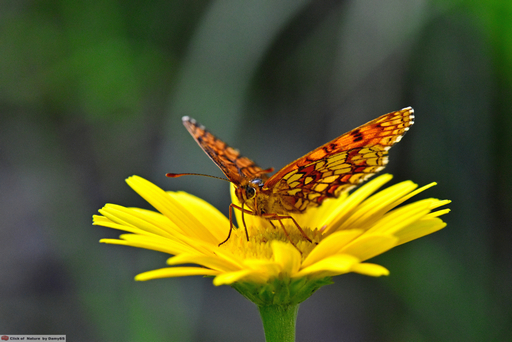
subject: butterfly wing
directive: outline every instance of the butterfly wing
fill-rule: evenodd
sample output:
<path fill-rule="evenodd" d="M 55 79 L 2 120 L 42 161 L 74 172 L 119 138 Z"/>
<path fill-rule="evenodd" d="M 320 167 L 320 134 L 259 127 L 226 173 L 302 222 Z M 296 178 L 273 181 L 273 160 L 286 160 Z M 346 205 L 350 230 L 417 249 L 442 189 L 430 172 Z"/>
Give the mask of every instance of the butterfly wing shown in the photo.
<path fill-rule="evenodd" d="M 203 150 L 215 163 L 222 171 L 230 181 L 237 185 L 249 180 L 260 177 L 266 180 L 265 174 L 272 171 L 272 169 L 264 170 L 256 165 L 253 161 L 246 157 L 240 155 L 239 151 L 229 146 L 224 142 L 216 137 L 204 128 L 205 127 L 192 118 L 186 116 L 182 118 L 183 124 L 199 145 Z"/>
<path fill-rule="evenodd" d="M 341 193 L 349 190 L 383 169 L 388 161 L 387 152 L 405 133 L 414 122 L 413 108 L 407 108 L 386 114 L 359 127 L 327 143 L 289 164 L 267 180 L 264 184 L 264 188 L 279 196 L 289 211 L 302 212 L 308 207 L 320 205 L 324 199 L 331 197 L 338 197 Z"/>

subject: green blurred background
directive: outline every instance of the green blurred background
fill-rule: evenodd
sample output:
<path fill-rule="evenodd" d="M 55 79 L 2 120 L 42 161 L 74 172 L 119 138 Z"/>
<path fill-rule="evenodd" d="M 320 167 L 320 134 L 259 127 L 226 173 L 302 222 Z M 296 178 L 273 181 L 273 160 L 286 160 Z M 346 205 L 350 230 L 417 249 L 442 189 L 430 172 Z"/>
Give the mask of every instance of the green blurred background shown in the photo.
<path fill-rule="evenodd" d="M 410 106 L 416 110 L 416 125 L 392 151 L 387 171 L 395 175 L 394 182 L 410 179 L 422 185 L 435 180 L 440 184 L 419 196 L 453 199 L 445 230 L 400 247 L 372 260 L 389 268 L 392 275 L 378 279 L 351 274 L 334 278 L 335 284 L 323 288 L 300 306 L 297 331 L 299 341 L 503 341 L 512 339 L 512 288 L 511 284 L 512 200 L 512 2 L 506 0 L 468 1 L 391 0 L 381 1 L 230 1 L 8 0 L 0 2 L 0 293 L 0 334 L 66 334 L 70 341 L 258 341 L 265 339 L 256 307 L 229 287 L 213 287 L 210 279 L 198 277 L 135 282 L 134 275 L 163 266 L 168 254 L 97 243 L 101 237 L 117 237 L 120 233 L 91 225 L 91 216 L 107 202 L 149 208 L 123 181 L 135 173 L 168 190 L 185 190 L 207 200 L 226 214 L 229 201 L 226 183 L 196 176 L 167 180 L 165 172 L 198 172 L 222 175 L 181 125 L 181 116 L 190 115 L 263 167 L 279 168 L 325 142 L 384 113 Z"/>

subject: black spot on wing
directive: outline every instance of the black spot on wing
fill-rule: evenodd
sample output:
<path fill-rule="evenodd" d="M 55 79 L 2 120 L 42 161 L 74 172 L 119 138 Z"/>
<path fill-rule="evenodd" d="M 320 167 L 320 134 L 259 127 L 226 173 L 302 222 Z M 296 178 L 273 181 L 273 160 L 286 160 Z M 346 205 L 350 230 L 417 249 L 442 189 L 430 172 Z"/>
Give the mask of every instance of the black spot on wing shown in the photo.
<path fill-rule="evenodd" d="M 357 142 L 363 140 L 363 136 L 359 129 L 355 129 L 349 134 L 351 134 L 353 138 L 353 142 Z"/>

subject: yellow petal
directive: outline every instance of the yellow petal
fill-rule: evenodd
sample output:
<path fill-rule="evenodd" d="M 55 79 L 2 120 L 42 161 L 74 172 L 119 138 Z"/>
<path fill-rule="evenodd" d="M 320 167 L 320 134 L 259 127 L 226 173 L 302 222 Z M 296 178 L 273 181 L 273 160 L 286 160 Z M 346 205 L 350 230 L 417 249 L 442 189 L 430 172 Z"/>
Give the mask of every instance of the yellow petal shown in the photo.
<path fill-rule="evenodd" d="M 172 277 L 178 277 L 199 275 L 208 276 L 214 276 L 220 273 L 219 272 L 211 269 L 196 267 L 169 267 L 150 271 L 139 274 L 135 277 L 135 280 L 140 281 L 145 281 L 153 279 Z"/>
<path fill-rule="evenodd" d="M 387 275 L 389 275 L 389 270 L 388 270 L 384 267 L 376 264 L 366 263 L 361 263 L 353 265 L 351 271 L 365 275 L 377 277 Z"/>
<path fill-rule="evenodd" d="M 432 182 L 428 184 L 413 191 L 397 200 L 396 202 L 391 205 L 389 209 L 393 208 L 404 202 L 409 199 L 418 194 L 432 187 L 437 185 L 437 183 L 436 182 Z"/>
<path fill-rule="evenodd" d="M 185 202 L 190 209 L 182 205 L 180 201 L 181 198 L 175 196 L 171 193 L 167 193 L 152 183 L 138 176 L 131 176 L 126 181 L 129 186 L 134 190 L 149 203 L 168 218 L 179 227 L 181 227 L 183 234 L 192 236 L 217 245 L 221 241 L 213 235 L 196 217 L 195 207 L 197 208 L 194 201 Z"/>
<path fill-rule="evenodd" d="M 222 214 L 219 210 L 206 201 L 202 199 L 182 191 L 177 192 L 169 192 L 167 193 L 179 200 L 183 204 L 189 204 L 189 211 L 207 228 L 219 241 L 223 241 L 227 236 L 229 229 L 229 221 L 227 217 Z"/>
<path fill-rule="evenodd" d="M 323 239 L 311 252 L 302 263 L 302 268 L 307 267 L 321 260 L 322 259 L 339 253 L 339 252 L 344 246 L 363 233 L 363 231 L 358 229 L 339 231 L 332 234 Z"/>
<path fill-rule="evenodd" d="M 136 234 L 145 235 L 155 235 L 147 231 L 138 228 L 115 223 L 109 219 L 103 216 L 98 215 L 94 215 L 93 218 L 93 225 L 97 225 L 102 226 L 109 228 L 120 230 Z"/>
<path fill-rule="evenodd" d="M 238 271 L 240 268 L 224 259 L 222 259 L 214 255 L 209 256 L 205 255 L 195 254 L 181 254 L 168 259 L 167 262 L 168 265 L 174 265 L 191 263 L 201 265 L 208 268 L 224 272 Z"/>
<path fill-rule="evenodd" d="M 217 248 L 214 253 L 219 257 L 225 259 L 231 263 L 238 266 L 241 269 L 245 268 L 244 267 L 244 261 L 246 260 L 241 259 L 239 256 L 228 251 Z"/>
<path fill-rule="evenodd" d="M 323 259 L 315 263 L 308 267 L 301 269 L 296 275 L 296 277 L 303 277 L 308 275 L 327 276 L 337 275 L 349 272 L 353 266 L 355 264 L 359 263 L 359 259 L 351 255 L 345 254 L 338 254 Z"/>
<path fill-rule="evenodd" d="M 196 252 L 202 253 L 208 255 L 213 254 L 217 246 L 216 245 L 212 245 L 208 243 L 201 240 L 195 239 L 193 237 L 182 235 L 177 235 L 170 239 L 160 237 L 160 241 L 165 245 L 170 246 L 183 246 L 182 248 L 190 249 Z M 139 237 L 131 235 L 127 235 L 132 241 L 137 239 Z M 124 239 L 124 234 L 120 237 Z M 152 237 L 148 237 L 145 239 L 149 239 Z M 143 236 L 139 238 L 144 238 Z M 169 254 L 174 254 L 173 252 Z"/>
<path fill-rule="evenodd" d="M 340 253 L 344 253 L 352 255 L 356 257 L 362 261 L 369 259 L 386 251 L 396 246 L 399 240 L 397 237 L 390 235 L 382 235 L 374 234 L 370 235 L 364 234 L 364 235 L 356 239 L 341 250 Z"/>
<path fill-rule="evenodd" d="M 447 225 L 441 219 L 435 218 L 431 219 L 425 219 L 419 220 L 409 225 L 405 228 L 395 233 L 394 235 L 399 238 L 398 245 L 402 244 L 421 237 L 430 234 L 443 228 Z"/>
<path fill-rule="evenodd" d="M 432 212 L 425 216 L 425 219 L 438 217 L 442 215 L 444 215 L 450 212 L 452 210 L 448 209 L 444 209 L 440 210 L 437 211 L 433 212 Z M 452 201 L 446 201 L 449 203 Z"/>
<path fill-rule="evenodd" d="M 271 260 L 255 259 L 248 259 L 244 261 L 244 265 L 253 272 L 261 274 L 266 274 L 268 278 L 276 277 L 282 272 L 282 268 L 276 262 Z"/>
<path fill-rule="evenodd" d="M 268 278 L 263 275 L 257 274 L 250 270 L 241 270 L 241 271 L 226 273 L 218 275 L 213 281 L 214 286 L 228 285 L 238 281 L 253 281 L 257 283 L 264 283 Z"/>
<path fill-rule="evenodd" d="M 339 228 L 343 223 L 352 213 L 357 207 L 363 201 L 383 185 L 392 179 L 392 175 L 388 174 L 383 174 L 362 186 L 352 193 L 346 200 L 342 202 L 338 208 L 329 215 L 328 220 L 330 222 L 324 232 L 325 234 L 329 234 L 339 229 Z"/>
<path fill-rule="evenodd" d="M 397 203 L 398 204 L 399 200 L 415 189 L 416 189 L 417 185 L 410 181 L 406 181 L 394 185 L 380 191 L 364 201 L 337 229 L 342 230 L 348 227 L 360 227 L 369 226 L 378 220 Z"/>
<path fill-rule="evenodd" d="M 299 252 L 295 247 L 290 244 L 275 240 L 271 242 L 271 247 L 273 252 L 274 260 L 281 268 L 282 272 L 290 275 L 295 273 L 300 269 L 301 256 Z"/>
<path fill-rule="evenodd" d="M 308 208 L 305 214 L 292 215 L 297 222 L 301 227 L 316 227 L 321 228 L 329 224 L 336 216 L 336 214 L 344 210 L 342 204 L 345 202 L 349 192 L 346 192 L 341 194 L 339 198 L 329 198 L 323 201 L 321 206 Z"/>
<path fill-rule="evenodd" d="M 372 229 L 368 230 L 368 233 L 373 232 L 393 234 L 422 218 L 430 213 L 430 208 L 434 199 L 428 199 L 415 202 L 394 210 L 385 215 Z"/>
<path fill-rule="evenodd" d="M 119 237 L 126 242 L 125 245 L 142 248 L 146 248 L 163 252 L 174 255 L 182 253 L 191 253 L 189 254 L 197 253 L 212 254 L 211 249 L 208 248 L 200 243 L 186 243 L 186 240 L 168 239 L 163 237 L 132 234 L 124 234 Z M 109 239 L 104 239 L 99 242 L 110 243 L 114 243 Z M 108 242 L 103 240 L 109 240 Z M 119 241 L 118 239 L 113 241 Z"/>
<path fill-rule="evenodd" d="M 126 208 L 118 205 L 108 204 L 105 207 L 99 210 L 102 215 L 115 223 L 129 227 L 136 227 L 144 231 L 163 236 L 170 237 L 174 236 L 170 232 L 176 231 L 178 227 L 163 215 L 159 215 L 165 220 L 164 222 L 160 221 L 156 225 L 148 221 L 144 215 L 142 210 L 138 210 L 131 208 Z"/>

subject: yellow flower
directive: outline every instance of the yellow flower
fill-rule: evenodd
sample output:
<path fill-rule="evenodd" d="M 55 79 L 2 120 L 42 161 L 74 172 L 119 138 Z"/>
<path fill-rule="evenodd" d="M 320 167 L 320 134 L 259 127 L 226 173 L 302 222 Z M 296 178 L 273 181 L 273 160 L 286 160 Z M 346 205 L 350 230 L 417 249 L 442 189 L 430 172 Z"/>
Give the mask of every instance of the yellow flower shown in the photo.
<path fill-rule="evenodd" d="M 231 285 L 240 291 L 240 286 L 247 285 L 257 292 L 257 287 L 272 284 L 275 294 L 276 281 L 284 282 L 293 287 L 305 288 L 305 283 L 319 281 L 312 291 L 329 282 L 332 276 L 353 272 L 371 276 L 389 275 L 389 271 L 382 266 L 364 262 L 369 259 L 401 244 L 442 229 L 447 224 L 437 217 L 447 213 L 449 209 L 433 211 L 451 201 L 429 198 L 395 208 L 417 194 L 435 185 L 435 182 L 420 188 L 410 180 L 402 182 L 375 193 L 378 189 L 392 178 L 388 173 L 370 181 L 351 194 L 344 194 L 340 198 L 326 200 L 319 208 L 311 208 L 304 214 L 293 217 L 315 243 L 308 242 L 300 233 L 291 220 L 284 218 L 283 222 L 296 248 L 292 245 L 278 223 L 274 229 L 268 221 L 246 213 L 244 217 L 250 238 L 247 242 L 243 225 L 238 229 L 234 229 L 230 238 L 225 244 L 219 245 L 226 237 L 230 228 L 229 220 L 210 204 L 186 192 L 166 192 L 143 178 L 131 176 L 126 183 L 160 212 L 108 204 L 93 217 L 94 224 L 126 231 L 119 239 L 102 239 L 101 242 L 156 250 L 173 255 L 167 261 L 168 267 L 150 271 L 137 275 L 136 280 L 198 275 L 214 277 L 214 285 Z M 235 210 L 237 222 L 242 222 L 240 212 Z M 236 197 L 232 196 L 234 204 L 238 203 Z M 175 266 L 184 264 L 197 266 Z"/>

